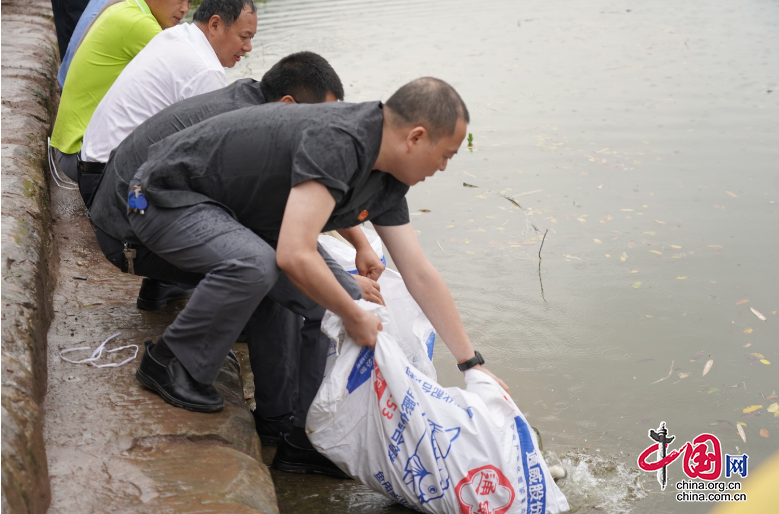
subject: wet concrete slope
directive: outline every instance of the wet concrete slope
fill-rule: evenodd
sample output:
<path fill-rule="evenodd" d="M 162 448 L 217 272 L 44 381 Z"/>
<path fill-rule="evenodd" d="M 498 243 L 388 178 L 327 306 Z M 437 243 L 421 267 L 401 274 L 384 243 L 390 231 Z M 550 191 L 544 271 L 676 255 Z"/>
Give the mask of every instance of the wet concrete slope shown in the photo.
<path fill-rule="evenodd" d="M 223 366 L 216 384 L 227 402 L 224 411 L 214 414 L 201 414 L 171 407 L 156 394 L 144 388 L 134 377 L 146 339 L 157 339 L 183 306 L 181 301 L 153 314 L 134 307 L 141 278 L 120 273 L 103 256 L 96 243 L 78 194 L 51 186 L 54 234 L 59 250 L 59 277 L 53 297 L 54 318 L 48 336 L 48 384 L 45 407 L 45 438 L 52 492 L 51 513 L 143 512 L 195 512 L 206 513 L 277 512 L 275 492 L 267 467 L 263 464 L 252 415 L 244 401 L 239 368 L 229 361 Z M 60 351 L 84 346 L 91 349 L 64 354 L 73 361 L 88 358 L 101 342 L 119 331 L 122 335 L 106 344 L 108 350 L 132 344 L 139 346 L 138 357 L 123 367 L 97 368 L 87 364 L 73 364 L 60 359 Z M 133 348 L 105 354 L 96 364 L 124 361 L 136 352 Z"/>
<path fill-rule="evenodd" d="M 2 7 L 2 370 L 2 511 L 40 513 L 46 510 L 50 497 L 42 430 L 41 408 L 46 384 L 45 339 L 50 320 L 51 276 L 49 265 L 54 250 L 51 242 L 48 186 L 44 169 L 47 136 L 50 126 L 57 60 L 56 38 L 51 17 L 51 6 L 47 0 L 3 0 Z"/>

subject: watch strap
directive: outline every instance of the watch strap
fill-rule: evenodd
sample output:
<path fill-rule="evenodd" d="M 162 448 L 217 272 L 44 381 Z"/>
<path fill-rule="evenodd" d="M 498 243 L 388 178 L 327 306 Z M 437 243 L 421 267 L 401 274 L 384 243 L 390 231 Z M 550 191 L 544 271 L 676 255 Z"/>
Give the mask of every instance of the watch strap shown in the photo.
<path fill-rule="evenodd" d="M 484 364 L 485 362 L 481 354 L 477 351 L 475 351 L 475 356 L 463 362 L 457 364 L 457 366 L 460 371 L 465 371 L 474 367 L 481 364 Z"/>

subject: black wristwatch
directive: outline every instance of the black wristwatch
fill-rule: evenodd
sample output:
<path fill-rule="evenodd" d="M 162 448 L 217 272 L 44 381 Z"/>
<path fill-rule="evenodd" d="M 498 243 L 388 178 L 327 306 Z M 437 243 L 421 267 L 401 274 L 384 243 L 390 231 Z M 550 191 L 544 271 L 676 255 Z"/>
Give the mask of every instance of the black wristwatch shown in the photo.
<path fill-rule="evenodd" d="M 474 367 L 481 364 L 484 364 L 485 362 L 481 354 L 477 351 L 475 351 L 475 356 L 470 359 L 458 364 L 457 366 L 460 371 L 465 371 Z"/>

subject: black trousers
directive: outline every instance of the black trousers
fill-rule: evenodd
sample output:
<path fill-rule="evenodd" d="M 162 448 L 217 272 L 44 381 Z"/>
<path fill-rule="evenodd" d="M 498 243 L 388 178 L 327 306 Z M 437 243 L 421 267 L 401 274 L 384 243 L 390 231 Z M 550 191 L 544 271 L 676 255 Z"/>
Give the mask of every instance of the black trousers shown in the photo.
<path fill-rule="evenodd" d="M 63 59 L 75 28 L 81 16 L 88 4 L 90 0 L 51 0 L 54 20 L 56 29 L 60 56 L 61 61 Z"/>

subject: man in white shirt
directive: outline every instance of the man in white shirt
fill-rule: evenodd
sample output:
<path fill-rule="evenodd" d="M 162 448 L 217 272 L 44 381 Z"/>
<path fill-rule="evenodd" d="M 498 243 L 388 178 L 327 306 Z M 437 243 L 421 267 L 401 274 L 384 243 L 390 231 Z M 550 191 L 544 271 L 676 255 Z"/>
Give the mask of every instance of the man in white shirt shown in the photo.
<path fill-rule="evenodd" d="M 227 85 L 223 67 L 233 67 L 245 53 L 251 51 L 251 40 L 255 34 L 257 23 L 256 8 L 251 0 L 204 0 L 194 15 L 194 24 L 183 23 L 157 35 L 127 66 L 98 105 L 85 132 L 80 158 L 80 173 L 100 172 L 101 166 L 88 163 L 106 163 L 112 150 L 141 123 L 164 108 L 186 98 L 223 88 Z"/>

